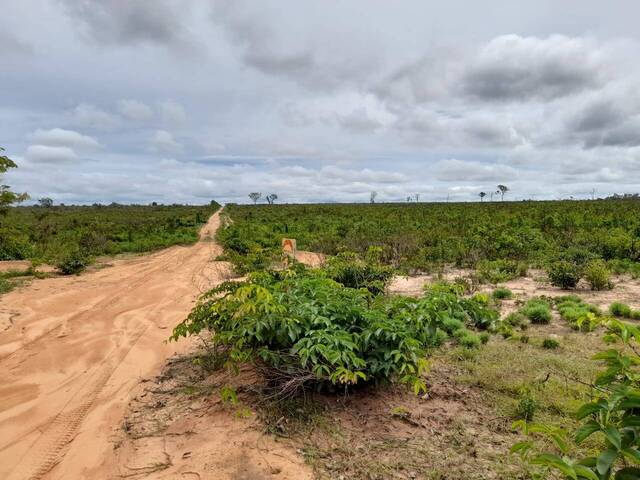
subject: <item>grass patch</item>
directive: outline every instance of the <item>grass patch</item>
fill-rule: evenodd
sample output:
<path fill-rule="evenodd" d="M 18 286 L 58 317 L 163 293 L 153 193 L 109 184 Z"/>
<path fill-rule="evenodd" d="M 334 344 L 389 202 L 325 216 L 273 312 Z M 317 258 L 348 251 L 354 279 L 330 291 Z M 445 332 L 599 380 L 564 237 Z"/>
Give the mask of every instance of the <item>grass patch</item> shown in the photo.
<path fill-rule="evenodd" d="M 613 302 L 609 308 L 609 312 L 616 317 L 623 318 L 632 318 L 632 310 L 629 305 L 621 302 Z"/>
<path fill-rule="evenodd" d="M 534 324 L 550 324 L 552 317 L 551 307 L 548 301 L 542 298 L 534 298 L 527 301 L 527 302 L 522 309 L 522 313 Z"/>
<path fill-rule="evenodd" d="M 499 287 L 495 289 L 494 289 L 492 293 L 493 298 L 498 300 L 509 299 L 513 298 L 513 293 L 509 288 L 503 287 Z"/>

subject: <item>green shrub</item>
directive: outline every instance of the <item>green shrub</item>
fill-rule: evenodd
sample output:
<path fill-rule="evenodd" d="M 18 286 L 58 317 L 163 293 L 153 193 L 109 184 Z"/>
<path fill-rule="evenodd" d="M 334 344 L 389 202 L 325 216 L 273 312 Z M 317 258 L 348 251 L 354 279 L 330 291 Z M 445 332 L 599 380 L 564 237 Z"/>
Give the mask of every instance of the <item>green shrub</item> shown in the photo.
<path fill-rule="evenodd" d="M 490 336 L 488 332 L 481 332 L 479 336 L 482 344 L 486 344 L 490 340 Z"/>
<path fill-rule="evenodd" d="M 560 260 L 551 263 L 547 268 L 547 273 L 551 284 L 560 288 L 565 289 L 575 288 L 581 277 L 582 269 L 577 264 L 564 260 Z"/>
<path fill-rule="evenodd" d="M 512 337 L 513 335 L 513 329 L 510 325 L 504 324 L 503 324 L 498 328 L 498 332 L 503 338 L 507 339 Z"/>
<path fill-rule="evenodd" d="M 550 338 L 545 338 L 542 343 L 542 347 L 546 349 L 555 349 L 559 348 L 560 345 L 558 341 L 554 339 Z"/>
<path fill-rule="evenodd" d="M 528 266 L 525 263 L 512 260 L 502 260 L 484 260 L 478 263 L 476 267 L 478 279 L 483 283 L 488 283 L 495 284 L 503 282 L 522 276 L 526 276 Z"/>
<path fill-rule="evenodd" d="M 376 247 L 372 247 L 368 250 L 365 260 L 361 259 L 355 252 L 342 252 L 335 256 L 327 259 L 325 270 L 328 277 L 340 283 L 346 287 L 355 288 L 366 288 L 375 295 L 383 293 L 387 283 L 393 275 L 393 270 L 391 267 L 384 265 L 380 262 L 381 249 Z"/>
<path fill-rule="evenodd" d="M 515 327 L 525 328 L 528 326 L 529 322 L 528 318 L 520 311 L 516 311 L 508 314 L 503 320 L 504 323 L 510 326 Z"/>
<path fill-rule="evenodd" d="M 13 283 L 8 280 L 4 278 L 0 277 L 0 294 L 6 293 L 12 290 L 13 288 Z"/>
<path fill-rule="evenodd" d="M 534 396 L 527 390 L 524 390 L 521 394 L 516 413 L 517 417 L 526 421 L 532 421 L 538 406 Z"/>
<path fill-rule="evenodd" d="M 530 340 L 530 337 L 526 335 L 521 335 L 519 339 L 521 343 L 526 344 L 528 344 Z"/>
<path fill-rule="evenodd" d="M 584 271 L 584 275 L 592 290 L 604 290 L 614 288 L 610 278 L 611 274 L 605 262 L 599 259 L 590 261 L 586 266 Z"/>
<path fill-rule="evenodd" d="M 636 320 L 640 320 L 640 310 L 632 310 L 631 314 L 631 318 Z"/>
<path fill-rule="evenodd" d="M 205 294 L 188 317 L 174 329 L 171 339 L 197 334 L 204 330 L 211 331 L 230 365 L 246 362 L 256 363 L 271 387 L 282 393 L 291 394 L 307 387 L 330 389 L 369 382 L 394 381 L 411 384 L 416 392 L 425 389 L 423 377 L 427 350 L 442 343 L 447 330 L 452 330 L 459 343 L 466 347 L 475 347 L 481 343 L 480 337 L 465 327 L 485 324 L 498 315 L 471 299 L 464 299 L 452 292 L 438 291 L 428 293 L 422 298 L 373 296 L 366 289 L 345 287 L 328 277 L 320 270 L 311 270 L 297 265 L 287 270 L 252 274 L 245 283 L 227 282 Z"/>
<path fill-rule="evenodd" d="M 466 348 L 478 348 L 482 344 L 482 340 L 480 336 L 468 330 L 466 330 L 458 337 L 458 341 L 460 345 Z"/>
<path fill-rule="evenodd" d="M 69 275 L 78 274 L 86 269 L 90 262 L 87 258 L 78 251 L 74 251 L 66 255 L 60 260 L 56 263 L 56 267 L 61 273 L 65 275 Z"/>
<path fill-rule="evenodd" d="M 492 293 L 493 297 L 496 299 L 511 299 L 513 296 L 513 292 L 509 289 L 505 287 L 499 287 L 495 289 L 494 289 Z"/>
<path fill-rule="evenodd" d="M 627 318 L 631 318 L 632 314 L 632 310 L 627 304 L 620 302 L 613 302 L 609 307 L 609 312 L 613 315 L 617 317 Z"/>
<path fill-rule="evenodd" d="M 464 328 L 464 323 L 462 320 L 455 318 L 446 318 L 442 320 L 441 328 L 447 333 L 451 334 Z"/>
<path fill-rule="evenodd" d="M 542 299 L 536 298 L 538 299 L 532 299 L 527 302 L 521 312 L 534 324 L 547 324 L 551 322 L 552 314 L 550 306 L 548 302 Z"/>
<path fill-rule="evenodd" d="M 477 293 L 472 296 L 473 300 L 478 303 L 485 306 L 489 305 L 489 302 L 490 298 L 488 294 L 484 293 Z"/>

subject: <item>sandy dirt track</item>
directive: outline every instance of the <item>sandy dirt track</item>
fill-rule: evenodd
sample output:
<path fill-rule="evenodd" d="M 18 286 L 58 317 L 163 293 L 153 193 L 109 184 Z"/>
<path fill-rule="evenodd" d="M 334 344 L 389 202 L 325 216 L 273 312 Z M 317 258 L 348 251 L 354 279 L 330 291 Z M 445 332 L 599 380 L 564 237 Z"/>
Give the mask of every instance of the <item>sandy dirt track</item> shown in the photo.
<path fill-rule="evenodd" d="M 173 247 L 150 255 L 115 261 L 113 266 L 76 277 L 60 277 L 41 280 L 0 297 L 0 479 L 49 479 L 112 478 L 120 476 L 109 465 L 114 451 L 113 435 L 121 425 L 123 414 L 139 381 L 158 371 L 169 355 L 187 347 L 189 342 L 164 344 L 174 325 L 183 319 L 199 294 L 230 276 L 229 265 L 214 260 L 222 249 L 211 239 L 221 220 L 217 212 L 202 229 L 200 242 L 188 247 Z"/>

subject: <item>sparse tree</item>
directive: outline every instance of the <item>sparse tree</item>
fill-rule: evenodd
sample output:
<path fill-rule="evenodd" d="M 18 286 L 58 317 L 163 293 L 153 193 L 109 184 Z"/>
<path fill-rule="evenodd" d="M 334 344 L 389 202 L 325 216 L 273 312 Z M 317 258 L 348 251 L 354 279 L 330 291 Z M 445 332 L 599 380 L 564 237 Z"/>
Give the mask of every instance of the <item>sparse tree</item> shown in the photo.
<path fill-rule="evenodd" d="M 251 200 L 256 204 L 258 200 L 262 197 L 262 194 L 259 192 L 253 192 L 248 195 Z"/>
<path fill-rule="evenodd" d="M 479 193 L 479 196 L 481 200 L 481 202 L 483 201 L 484 197 L 486 197 L 487 193 L 483 191 Z"/>
<path fill-rule="evenodd" d="M 420 194 L 418 193 L 415 194 L 415 199 L 416 203 L 419 203 L 419 200 Z"/>
<path fill-rule="evenodd" d="M 51 198 L 47 197 L 42 197 L 44 198 L 40 198 L 38 201 L 39 206 L 44 208 L 48 208 L 52 207 L 54 202 L 53 201 Z"/>
<path fill-rule="evenodd" d="M 378 193 L 376 191 L 372 191 L 370 195 L 370 203 L 375 203 L 375 198 L 377 197 Z"/>
<path fill-rule="evenodd" d="M 9 186 L 0 183 L 0 215 L 3 215 L 7 213 L 9 206 L 15 203 L 18 203 L 27 199 L 28 197 L 27 193 L 18 194 L 11 191 Z M 11 168 L 17 168 L 17 166 L 11 159 L 1 153 L 5 150 L 0 146 L 0 181 L 3 174 L 7 172 Z"/>
<path fill-rule="evenodd" d="M 509 188 L 506 186 L 501 184 L 497 186 L 498 189 L 496 193 L 500 193 L 501 197 L 501 201 L 505 200 L 504 199 L 504 194 L 509 191 Z"/>
<path fill-rule="evenodd" d="M 406 201 L 409 202 L 411 202 L 412 198 L 410 195 L 406 197 Z"/>
<path fill-rule="evenodd" d="M 271 205 L 272 203 L 273 205 L 275 201 L 278 197 L 277 194 L 272 193 L 272 194 L 267 195 L 266 198 L 267 202 Z"/>

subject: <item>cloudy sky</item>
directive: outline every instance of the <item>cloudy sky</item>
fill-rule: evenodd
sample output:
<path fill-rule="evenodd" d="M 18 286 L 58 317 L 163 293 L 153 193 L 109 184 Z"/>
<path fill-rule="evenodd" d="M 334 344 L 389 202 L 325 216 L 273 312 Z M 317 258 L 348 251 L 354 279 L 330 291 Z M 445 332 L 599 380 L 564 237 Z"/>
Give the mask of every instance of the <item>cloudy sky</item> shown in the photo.
<path fill-rule="evenodd" d="M 499 182 L 510 186 L 509 199 L 578 197 L 640 191 L 640 3 L 632 0 L 435 1 L 342 0 L 253 0 L 2 0 L 3 27 L 0 31 L 0 144 L 20 166 L 3 180 L 36 199 L 45 195 L 63 203 L 124 202 L 246 202 L 248 192 L 277 193 L 282 202 L 367 201 L 373 189 L 381 201 L 404 201 L 408 195 L 420 194 L 420 200 L 477 200 L 479 191 L 492 191 Z"/>

